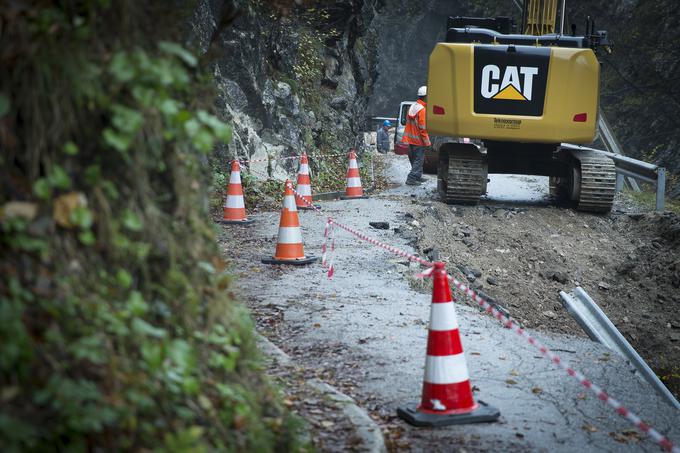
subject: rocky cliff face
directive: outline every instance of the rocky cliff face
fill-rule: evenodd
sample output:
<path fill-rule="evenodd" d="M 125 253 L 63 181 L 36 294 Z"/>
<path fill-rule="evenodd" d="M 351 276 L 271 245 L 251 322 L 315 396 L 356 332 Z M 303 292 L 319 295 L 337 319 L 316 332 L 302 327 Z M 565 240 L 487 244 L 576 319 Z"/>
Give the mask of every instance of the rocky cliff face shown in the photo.
<path fill-rule="evenodd" d="M 669 181 L 675 186 L 674 195 L 680 196 L 680 118 L 680 91 L 677 86 L 680 79 L 680 49 L 676 44 L 680 38 L 678 23 L 680 16 L 680 3 L 670 0 L 631 0 L 616 2 L 576 0 L 568 2 L 567 23 L 576 23 L 578 33 L 582 33 L 588 14 L 596 20 L 596 28 L 608 30 L 613 46 L 613 54 L 599 56 L 602 63 L 601 104 L 627 154 L 665 166 L 676 175 Z"/>
<path fill-rule="evenodd" d="M 393 117 L 398 115 L 399 102 L 406 100 L 416 100 L 417 87 L 427 83 L 427 70 L 429 55 L 435 43 L 444 39 L 446 17 L 464 14 L 464 1 L 428 0 L 420 2 L 411 2 L 400 0 L 387 0 L 373 21 L 377 34 L 377 53 L 378 73 L 374 92 L 369 102 L 369 109 L 372 115 Z"/>
<path fill-rule="evenodd" d="M 234 1 L 202 0 L 194 20 L 194 30 L 200 46 L 205 50 L 213 42 L 211 57 L 224 117 L 234 125 L 233 141 L 221 151 L 226 157 L 261 158 L 269 154 L 290 155 L 322 149 L 343 150 L 356 145 L 363 136 L 363 123 L 366 107 L 377 73 L 375 61 L 374 29 L 369 25 L 373 17 L 374 4 L 360 0 L 309 2 L 284 8 L 270 2 L 251 0 Z M 238 14 L 232 24 L 222 32 L 217 25 L 225 13 L 233 9 Z"/>
<path fill-rule="evenodd" d="M 434 43 L 444 38 L 446 17 L 458 15 L 481 16 L 510 15 L 520 22 L 521 14 L 512 2 L 493 2 L 489 0 L 426 0 L 419 2 L 400 0 L 277 1 L 249 0 L 201 0 L 194 22 L 195 33 L 204 49 L 212 39 L 218 51 L 212 57 L 224 114 L 234 125 L 234 140 L 223 151 L 225 156 L 237 155 L 255 158 L 271 153 L 288 155 L 320 148 L 341 149 L 357 145 L 367 116 L 396 116 L 400 100 L 413 99 L 416 88 L 426 83 L 428 58 Z M 680 15 L 680 4 L 670 0 L 629 0 L 612 5 L 604 1 L 573 0 L 568 2 L 566 24 L 577 23 L 577 33 L 583 33 L 586 16 L 596 18 L 596 28 L 608 30 L 615 47 L 613 55 L 602 55 L 602 106 L 626 152 L 632 156 L 659 163 L 680 175 L 680 95 L 676 87 L 680 76 L 680 51 L 674 44 L 680 36 L 680 29 L 675 22 Z M 230 27 L 220 33 L 217 26 L 224 9 L 235 8 L 241 12 Z"/>

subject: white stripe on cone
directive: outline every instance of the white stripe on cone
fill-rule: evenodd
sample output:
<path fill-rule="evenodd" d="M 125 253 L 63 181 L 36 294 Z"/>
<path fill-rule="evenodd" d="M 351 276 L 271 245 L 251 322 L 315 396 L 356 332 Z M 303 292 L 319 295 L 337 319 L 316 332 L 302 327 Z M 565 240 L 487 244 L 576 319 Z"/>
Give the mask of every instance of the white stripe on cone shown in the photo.
<path fill-rule="evenodd" d="M 227 196 L 227 198 L 224 205 L 225 208 L 245 208 L 243 196 L 231 195 L 232 196 Z"/>
<path fill-rule="evenodd" d="M 469 380 L 469 376 L 464 353 L 447 356 L 432 356 L 428 355 L 426 358 L 426 363 L 424 381 L 433 384 L 449 384 L 460 383 Z"/>
<path fill-rule="evenodd" d="M 431 306 L 430 330 L 437 331 L 446 331 L 458 329 L 458 324 L 455 309 L 452 301 L 447 303 L 433 303 Z"/>
<path fill-rule="evenodd" d="M 298 244 L 302 243 L 302 238 L 301 234 L 300 227 L 279 227 L 278 236 L 278 243 L 283 244 Z"/>
<path fill-rule="evenodd" d="M 230 181 L 229 179 L 230 184 L 241 184 L 240 173 L 239 171 L 232 171 L 230 175 Z"/>
<path fill-rule="evenodd" d="M 349 168 L 358 168 L 357 161 L 354 159 L 350 159 L 349 164 Z"/>
<path fill-rule="evenodd" d="M 302 185 L 298 185 L 297 189 L 296 189 L 301 196 L 311 196 L 312 194 L 311 190 L 311 186 L 306 184 L 300 184 Z"/>
<path fill-rule="evenodd" d="M 295 199 L 295 197 L 293 196 L 287 195 L 289 196 L 284 196 L 283 207 L 285 209 L 287 209 L 291 211 L 297 211 Z"/>
<path fill-rule="evenodd" d="M 347 178 L 347 187 L 361 187 L 361 182 L 360 177 L 349 177 L 351 178 Z"/>
<path fill-rule="evenodd" d="M 304 174 L 309 174 L 309 168 L 308 164 L 301 164 L 299 169 L 299 173 Z"/>

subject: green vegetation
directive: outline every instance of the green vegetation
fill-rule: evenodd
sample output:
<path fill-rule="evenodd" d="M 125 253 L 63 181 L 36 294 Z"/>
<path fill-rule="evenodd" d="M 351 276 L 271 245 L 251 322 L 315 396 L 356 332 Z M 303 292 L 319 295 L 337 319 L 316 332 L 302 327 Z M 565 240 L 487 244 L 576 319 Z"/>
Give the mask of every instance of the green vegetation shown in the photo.
<path fill-rule="evenodd" d="M 248 170 L 247 168 L 242 168 L 241 177 L 246 207 L 250 211 L 256 207 L 262 210 L 277 210 L 281 208 L 283 195 L 283 181 L 272 178 L 269 173 Z M 346 156 L 336 156 L 337 150 L 331 151 L 317 151 L 316 156 L 328 156 L 332 155 L 335 157 L 310 157 L 309 161 L 313 193 L 336 192 L 345 190 L 347 166 L 348 164 Z M 214 183 L 210 200 L 210 208 L 214 215 L 220 216 L 229 179 L 229 172 L 224 170 L 222 165 L 216 164 L 213 168 L 213 179 Z M 382 173 L 378 168 L 380 161 L 374 162 L 374 156 L 366 153 L 359 161 L 359 170 L 364 190 L 374 184 L 371 168 L 375 164 L 375 176 L 377 180 Z M 297 178 L 297 166 L 299 161 L 293 159 L 295 170 L 291 170 L 288 177 L 295 185 Z M 384 188 L 385 183 L 382 179 L 376 182 L 380 188 Z"/>
<path fill-rule="evenodd" d="M 246 310 L 233 300 L 207 211 L 208 170 L 205 156 L 218 141 L 229 141 L 231 129 L 210 112 L 214 96 L 199 59 L 176 42 L 189 12 L 163 2 L 82 0 L 72 2 L 6 3 L 0 7 L 3 47 L 0 82 L 0 243 L 0 441 L 3 451 L 91 451 L 95 450 L 214 451 L 253 451 L 296 450 L 295 424 L 264 377 L 252 334 L 253 324 Z"/>
<path fill-rule="evenodd" d="M 645 190 L 642 188 L 641 192 L 636 192 L 629 189 L 625 189 L 624 192 L 627 196 L 651 210 L 654 210 L 656 203 L 656 192 Z M 665 210 L 673 212 L 680 215 L 680 201 L 667 198 L 665 200 Z"/>

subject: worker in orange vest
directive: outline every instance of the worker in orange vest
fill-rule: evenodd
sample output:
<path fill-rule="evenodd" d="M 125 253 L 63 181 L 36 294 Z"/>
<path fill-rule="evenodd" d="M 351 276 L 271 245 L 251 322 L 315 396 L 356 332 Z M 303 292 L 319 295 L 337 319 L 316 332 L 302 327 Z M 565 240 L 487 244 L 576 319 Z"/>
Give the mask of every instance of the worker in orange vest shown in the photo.
<path fill-rule="evenodd" d="M 426 108 L 427 86 L 421 86 L 418 90 L 418 99 L 416 103 L 412 104 L 407 114 L 407 119 L 402 138 L 402 142 L 409 145 L 409 159 L 411 162 L 411 170 L 407 177 L 406 185 L 419 185 L 426 180 L 423 177 L 423 169 L 424 157 L 426 148 L 431 146 L 429 135 L 426 129 Z"/>

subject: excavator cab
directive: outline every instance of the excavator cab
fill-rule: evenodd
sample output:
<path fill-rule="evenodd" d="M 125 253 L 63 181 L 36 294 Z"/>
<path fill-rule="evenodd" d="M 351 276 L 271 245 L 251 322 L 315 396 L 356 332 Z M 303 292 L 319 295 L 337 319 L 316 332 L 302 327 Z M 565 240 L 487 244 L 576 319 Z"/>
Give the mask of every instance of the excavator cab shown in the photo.
<path fill-rule="evenodd" d="M 451 203 L 476 203 L 485 192 L 488 173 L 522 174 L 550 176 L 552 195 L 572 200 L 581 211 L 606 212 L 612 208 L 615 184 L 614 164 L 609 158 L 571 148 L 562 148 L 561 143 L 590 144 L 596 136 L 600 69 L 593 47 L 606 41 L 606 32 L 599 32 L 584 36 L 568 36 L 552 32 L 540 35 L 517 34 L 510 18 L 472 18 L 458 17 L 449 19 L 445 41 L 436 44 L 429 61 L 427 123 L 430 134 L 440 137 L 434 142 L 438 153 L 438 188 L 444 199 Z M 530 29 L 541 29 L 534 20 Z M 464 142 L 457 137 L 469 137 L 470 141 Z"/>

